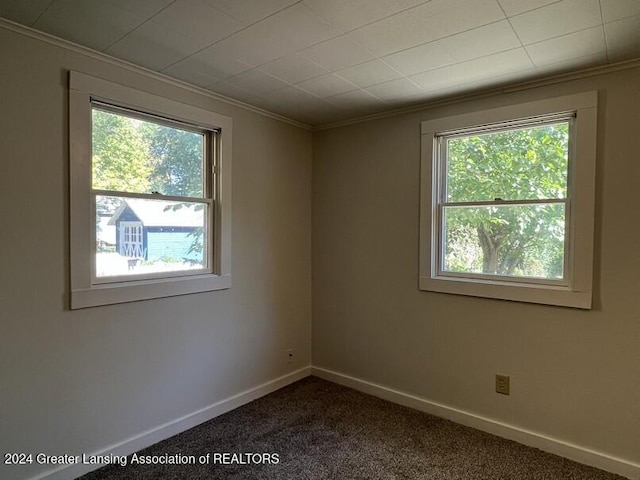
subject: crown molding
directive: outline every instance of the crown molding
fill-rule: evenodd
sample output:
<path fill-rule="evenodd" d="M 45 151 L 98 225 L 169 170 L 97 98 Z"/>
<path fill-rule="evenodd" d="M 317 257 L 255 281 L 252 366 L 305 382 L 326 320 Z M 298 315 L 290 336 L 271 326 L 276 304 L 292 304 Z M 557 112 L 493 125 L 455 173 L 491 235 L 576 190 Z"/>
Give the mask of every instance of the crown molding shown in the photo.
<path fill-rule="evenodd" d="M 223 95 L 212 91 L 146 68 L 75 43 L 35 29 L 0 17 L 0 28 L 47 43 L 51 45 L 101 61 L 148 77 L 207 97 L 282 122 L 309 131 L 313 130 L 312 126 L 287 117 Z"/>
<path fill-rule="evenodd" d="M 395 109 L 325 124 L 314 126 L 312 131 L 322 131 L 365 122 L 373 120 L 386 118 L 421 111 L 429 110 L 445 106 L 457 104 L 502 94 L 506 94 L 518 92 L 550 85 L 554 85 L 571 81 L 640 67 L 640 58 L 628 60 L 584 69 L 576 71 L 553 75 L 515 83 L 508 83 L 502 86 L 468 92 L 461 95 L 449 96 L 431 101 Z"/>

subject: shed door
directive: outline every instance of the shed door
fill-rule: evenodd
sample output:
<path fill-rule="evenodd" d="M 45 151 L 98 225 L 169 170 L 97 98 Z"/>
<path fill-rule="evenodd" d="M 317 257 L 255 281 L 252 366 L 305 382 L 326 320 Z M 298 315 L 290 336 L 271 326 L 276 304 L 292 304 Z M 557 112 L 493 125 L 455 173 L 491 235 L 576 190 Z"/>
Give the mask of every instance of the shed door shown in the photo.
<path fill-rule="evenodd" d="M 141 222 L 136 222 L 124 221 L 120 223 L 120 255 L 128 257 L 132 257 L 143 258 L 143 228 Z"/>

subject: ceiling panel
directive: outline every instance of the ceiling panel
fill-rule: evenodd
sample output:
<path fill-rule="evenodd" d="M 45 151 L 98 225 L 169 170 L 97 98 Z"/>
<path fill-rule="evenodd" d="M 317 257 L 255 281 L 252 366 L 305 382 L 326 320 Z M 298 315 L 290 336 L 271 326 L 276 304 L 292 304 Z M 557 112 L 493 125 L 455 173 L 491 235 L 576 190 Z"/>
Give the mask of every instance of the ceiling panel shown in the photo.
<path fill-rule="evenodd" d="M 410 78 L 427 91 L 433 91 L 457 85 L 463 85 L 475 82 L 486 84 L 491 83 L 485 81 L 496 77 L 515 72 L 528 70 L 534 67 L 523 47 L 512 50 L 484 57 L 411 76 Z"/>
<path fill-rule="evenodd" d="M 562 1 L 511 18 L 510 21 L 519 37 L 525 45 L 563 35 L 596 26 L 602 23 L 599 0 L 562 0 Z"/>
<path fill-rule="evenodd" d="M 426 2 L 430 0 L 304 0 L 304 3 L 310 7 L 333 24 L 349 30 L 355 29 Z"/>
<path fill-rule="evenodd" d="M 0 16 L 19 23 L 30 26 L 33 24 L 52 2 L 54 0 L 24 0 L 21 2 L 17 2 L 14 0 L 0 0 Z"/>
<path fill-rule="evenodd" d="M 331 71 L 337 70 L 374 59 L 374 56 L 357 42 L 351 39 L 347 36 L 343 35 L 302 50 L 300 54 L 306 58 L 318 64 Z"/>
<path fill-rule="evenodd" d="M 261 66 L 260 70 L 270 74 L 283 80 L 290 83 L 296 83 L 318 76 L 328 73 L 327 69 L 309 60 L 300 54 L 293 54 L 267 63 Z"/>
<path fill-rule="evenodd" d="M 631 16 L 640 15 L 640 0 L 601 0 L 601 4 L 603 20 L 606 23 L 622 19 Z"/>
<path fill-rule="evenodd" d="M 507 16 L 512 16 L 540 8 L 560 1 L 562 0 L 498 0 Z"/>
<path fill-rule="evenodd" d="M 400 78 L 398 79 L 365 88 L 366 91 L 374 95 L 378 98 L 385 101 L 392 101 L 396 99 L 403 99 L 409 97 L 414 97 L 425 92 L 423 89 L 413 82 L 405 78 Z"/>
<path fill-rule="evenodd" d="M 206 3 L 245 25 L 252 24 L 267 17 L 296 3 L 299 0 L 206 0 L 202 0 Z"/>
<path fill-rule="evenodd" d="M 56 0 L 46 10 L 35 23 L 34 27 L 51 34 L 59 36 L 100 51 L 105 49 L 123 37 L 146 20 L 144 16 L 102 0 Z"/>
<path fill-rule="evenodd" d="M 339 94 L 357 89 L 358 87 L 344 78 L 334 74 L 329 74 L 313 78 L 297 84 L 298 87 L 310 93 L 319 97 L 327 97 Z"/>
<path fill-rule="evenodd" d="M 433 0 L 354 31 L 350 35 L 375 54 L 381 56 L 386 55 L 500 20 L 505 18 L 504 14 L 496 0 L 458 0 L 454 2 L 447 0 Z"/>
<path fill-rule="evenodd" d="M 584 57 L 594 55 L 605 56 L 606 50 L 604 32 L 601 26 L 591 28 L 526 46 L 526 49 L 534 65 L 538 67 L 551 64 L 556 64 L 571 56 Z"/>
<path fill-rule="evenodd" d="M 201 49 L 203 45 L 202 41 L 160 25 L 152 21 L 148 21 L 107 49 L 106 53 L 118 57 L 154 70 L 160 70 Z"/>
<path fill-rule="evenodd" d="M 608 23 L 604 25 L 609 60 L 614 61 L 640 57 L 640 15 Z"/>
<path fill-rule="evenodd" d="M 365 87 L 400 78 L 401 74 L 384 62 L 380 60 L 375 60 L 354 66 L 335 72 L 340 76 L 360 87 Z"/>

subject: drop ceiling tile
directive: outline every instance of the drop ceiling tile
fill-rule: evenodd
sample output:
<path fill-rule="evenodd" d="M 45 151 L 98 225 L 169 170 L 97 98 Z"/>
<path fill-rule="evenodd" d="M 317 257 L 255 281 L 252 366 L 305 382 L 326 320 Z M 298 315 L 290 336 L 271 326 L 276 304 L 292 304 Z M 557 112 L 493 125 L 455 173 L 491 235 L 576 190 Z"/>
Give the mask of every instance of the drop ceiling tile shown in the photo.
<path fill-rule="evenodd" d="M 275 40 L 283 51 L 279 56 L 311 46 L 337 36 L 344 32 L 333 26 L 302 3 L 298 3 L 253 25 L 249 29 L 261 39 L 269 37 Z"/>
<path fill-rule="evenodd" d="M 304 81 L 297 84 L 298 87 L 310 93 L 319 97 L 327 97 L 339 94 L 357 89 L 358 87 L 350 82 L 334 74 L 328 74 Z"/>
<path fill-rule="evenodd" d="M 533 65 L 523 48 L 516 49 L 456 64 L 427 72 L 416 74 L 409 78 L 426 90 L 431 91 L 441 90 L 450 87 L 476 82 L 480 83 L 495 77 L 533 69 Z"/>
<path fill-rule="evenodd" d="M 203 0 L 208 4 L 245 25 L 252 24 L 296 3 L 299 0 L 244 0 L 240 1 L 236 0 Z"/>
<path fill-rule="evenodd" d="M 206 87 L 227 78 L 229 75 L 218 73 L 218 70 L 209 66 L 200 60 L 191 57 L 172 65 L 162 70 L 162 73 L 194 85 L 202 87 Z"/>
<path fill-rule="evenodd" d="M 636 0 L 602 0 L 601 2 L 603 21 L 606 23 L 637 15 L 640 15 L 640 1 Z"/>
<path fill-rule="evenodd" d="M 239 74 L 226 80 L 228 82 L 258 95 L 286 87 L 289 84 L 257 69 L 253 69 Z"/>
<path fill-rule="evenodd" d="M 335 72 L 338 75 L 356 85 L 360 87 L 364 87 L 400 78 L 400 74 L 381 60 L 375 60 L 357 65 Z"/>
<path fill-rule="evenodd" d="M 53 1 L 54 0 L 23 0 L 19 1 L 13 0 L 0 0 L 0 16 L 13 21 L 20 23 L 24 25 L 31 26 Z"/>
<path fill-rule="evenodd" d="M 289 86 L 262 96 L 257 104 L 261 107 L 282 115 L 310 124 L 318 124 L 333 121 L 340 112 L 339 108 L 294 86 Z"/>
<path fill-rule="evenodd" d="M 617 21 L 604 24 L 609 60 L 614 61 L 640 57 L 640 15 L 626 18 Z"/>
<path fill-rule="evenodd" d="M 537 72 L 542 75 L 548 75 L 564 73 L 572 71 L 572 70 L 581 69 L 603 65 L 607 64 L 607 57 L 606 53 L 602 52 L 600 53 L 567 59 L 560 62 L 544 64 L 536 68 Z"/>
<path fill-rule="evenodd" d="M 448 37 L 384 57 L 384 60 L 405 75 L 409 75 L 484 56 L 512 49 L 521 46 L 520 42 L 515 34 L 508 21 L 504 20 Z"/>
<path fill-rule="evenodd" d="M 224 81 L 215 84 L 208 87 L 208 89 L 216 93 L 253 105 L 259 97 L 257 94 L 241 87 L 231 81 Z"/>
<path fill-rule="evenodd" d="M 405 75 L 410 75 L 438 68 L 455 63 L 453 57 L 442 46 L 437 40 L 429 43 L 408 49 L 383 57 L 383 60 L 400 72 Z"/>
<path fill-rule="evenodd" d="M 200 49 L 210 45 L 214 42 L 226 37 L 242 28 L 241 23 L 199 0 L 178 0 L 151 19 L 154 23 L 186 37 Z"/>
<path fill-rule="evenodd" d="M 201 44 L 175 31 L 156 24 L 150 20 L 107 49 L 106 53 L 154 70 L 159 70 L 178 61 L 199 49 Z"/>
<path fill-rule="evenodd" d="M 268 63 L 261 66 L 260 70 L 270 74 L 283 80 L 290 83 L 296 83 L 318 76 L 328 73 L 327 69 L 307 59 L 301 55 L 295 54 L 286 56 Z"/>
<path fill-rule="evenodd" d="M 301 51 L 301 55 L 331 71 L 338 70 L 356 64 L 365 62 L 376 58 L 358 43 L 343 35 L 318 44 Z"/>
<path fill-rule="evenodd" d="M 252 66 L 239 60 L 223 48 L 216 44 L 170 66 L 163 69 L 162 72 L 171 75 L 175 75 L 186 81 L 191 81 L 197 85 L 204 86 L 212 84 L 216 81 L 225 79 L 251 69 Z M 207 79 L 213 79 L 211 81 L 204 83 Z M 185 78 L 190 76 L 192 80 Z"/>
<path fill-rule="evenodd" d="M 355 29 L 425 2 L 429 0 L 304 0 L 304 3 L 332 23 L 340 26 L 349 30 Z"/>
<path fill-rule="evenodd" d="M 102 0 L 57 0 L 48 8 L 35 24 L 35 28 L 85 46 L 101 51 L 120 39 L 143 22 L 146 18 Z"/>
<path fill-rule="evenodd" d="M 320 98 L 296 86 L 291 85 L 261 96 L 274 104 L 292 104 L 312 105 L 321 100 Z"/>
<path fill-rule="evenodd" d="M 494 22 L 505 18 L 504 14 L 496 0 L 461 0 L 454 2 L 450 0 L 431 0 L 431 1 L 361 28 L 348 34 L 378 56 L 383 56 L 432 41 L 444 37 Z"/>
<path fill-rule="evenodd" d="M 269 36 L 262 36 L 250 27 L 218 42 L 207 49 L 215 57 L 222 56 L 253 67 L 259 66 L 291 53 L 296 49 L 290 45 L 285 45 Z"/>
<path fill-rule="evenodd" d="M 561 1 L 562 0 L 498 0 L 505 12 L 509 17 L 523 13 L 529 11 Z"/>
<path fill-rule="evenodd" d="M 383 107 L 387 104 L 374 95 L 364 90 L 355 90 L 353 91 L 344 93 L 327 98 L 327 101 L 339 107 L 345 109 L 374 107 L 373 108 Z"/>
<path fill-rule="evenodd" d="M 600 54 L 605 54 L 606 50 L 603 30 L 601 26 L 591 28 L 526 46 L 526 49 L 535 66 L 540 67 L 546 65 L 564 62 L 570 63 L 574 58 Z"/>
<path fill-rule="evenodd" d="M 405 78 L 401 78 L 369 87 L 363 89 L 383 100 L 393 102 L 403 98 L 414 97 L 425 92 L 419 86 Z"/>
<path fill-rule="evenodd" d="M 504 20 L 455 35 L 438 40 L 437 43 L 450 54 L 453 59 L 457 62 L 469 60 L 516 48 L 521 46 L 520 42 L 508 21 Z"/>
<path fill-rule="evenodd" d="M 530 12 L 515 16 L 510 19 L 512 25 L 522 42 L 526 45 L 559 36 L 574 32 L 601 24 L 599 0 L 562 0 L 562 1 Z"/>
<path fill-rule="evenodd" d="M 355 117 L 381 112 L 389 109 L 389 105 L 373 95 L 363 90 L 354 91 L 328 98 L 327 101 L 334 104 L 340 108 L 346 118 Z"/>
<path fill-rule="evenodd" d="M 136 1 L 128 0 L 107 0 L 108 2 L 132 13 L 143 17 L 148 18 L 156 14 L 176 0 L 134 0 Z"/>

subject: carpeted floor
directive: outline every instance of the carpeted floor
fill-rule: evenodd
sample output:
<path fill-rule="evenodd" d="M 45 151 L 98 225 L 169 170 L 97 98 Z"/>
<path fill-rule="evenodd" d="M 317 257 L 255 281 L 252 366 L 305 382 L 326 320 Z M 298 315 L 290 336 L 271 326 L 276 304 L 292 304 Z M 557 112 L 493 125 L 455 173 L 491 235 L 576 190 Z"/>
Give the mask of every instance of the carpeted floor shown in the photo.
<path fill-rule="evenodd" d="M 139 452 L 140 456 L 173 457 L 177 454 L 193 457 L 198 464 L 200 456 L 210 455 L 207 463 L 192 465 L 131 465 L 131 456 L 126 467 L 110 465 L 80 478 L 84 480 L 146 479 L 341 479 L 418 479 L 441 480 L 483 479 L 610 480 L 622 477 L 579 464 L 560 457 L 417 411 L 390 403 L 314 377 L 310 377 Z M 251 454 L 271 454 L 266 456 L 242 456 L 233 458 L 232 454 Z"/>

